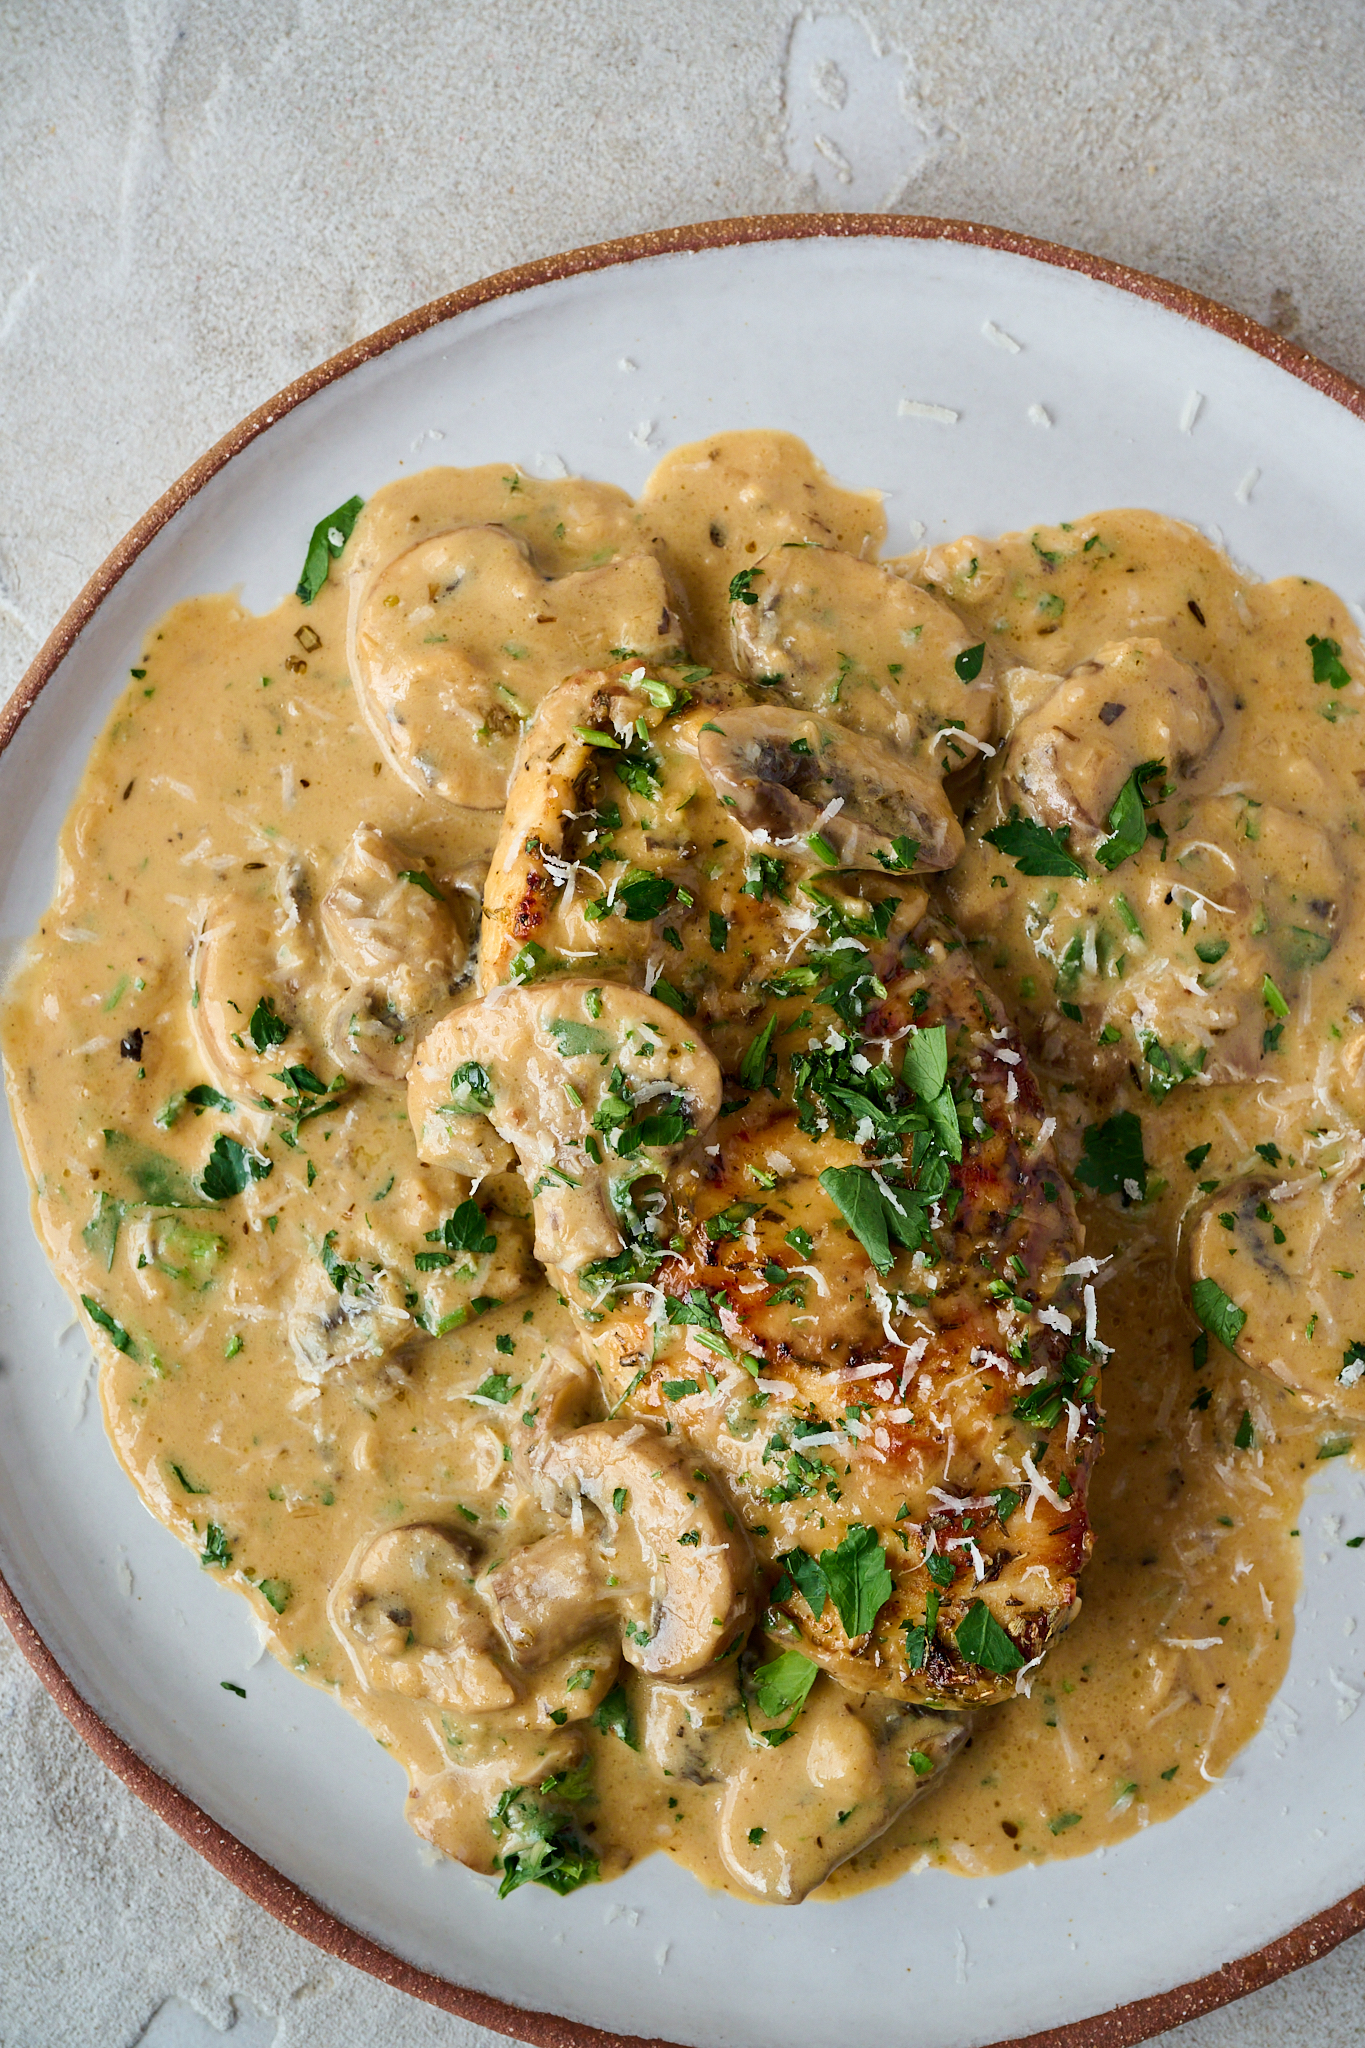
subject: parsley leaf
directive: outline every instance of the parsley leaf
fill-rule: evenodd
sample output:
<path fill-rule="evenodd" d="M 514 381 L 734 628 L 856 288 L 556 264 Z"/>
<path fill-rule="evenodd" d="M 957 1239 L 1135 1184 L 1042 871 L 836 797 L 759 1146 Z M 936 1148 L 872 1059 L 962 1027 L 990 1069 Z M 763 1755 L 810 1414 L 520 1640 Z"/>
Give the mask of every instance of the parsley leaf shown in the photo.
<path fill-rule="evenodd" d="M 275 1047 L 285 1042 L 289 1034 L 289 1027 L 276 1011 L 272 999 L 268 996 L 261 996 L 251 1016 L 248 1027 L 250 1036 L 257 1053 L 264 1055 Z"/>
<path fill-rule="evenodd" d="M 441 1227 L 439 1236 L 451 1252 L 468 1252 L 478 1256 L 491 1255 L 497 1248 L 497 1236 L 490 1230 L 484 1213 L 473 1200 L 463 1201 Z"/>
<path fill-rule="evenodd" d="M 916 1030 L 907 1042 L 903 1066 L 903 1078 L 924 1102 L 938 1096 L 945 1087 L 947 1075 L 946 1027 L 942 1024 Z"/>
<path fill-rule="evenodd" d="M 529 1797 L 525 1787 L 513 1786 L 501 1795 L 490 1821 L 496 1834 L 509 1834 L 514 1845 L 504 1851 L 500 1860 L 504 1875 L 497 1894 L 501 1899 L 528 1882 L 542 1884 L 562 1896 L 599 1877 L 599 1860 L 582 1839 L 569 1816 L 544 1807 Z M 583 1792 L 561 1772 L 544 1781 L 543 1790 L 560 1791 L 565 1798 L 583 1797 Z"/>
<path fill-rule="evenodd" d="M 399 871 L 398 879 L 417 887 L 438 902 L 444 902 L 444 898 L 431 878 L 424 870 L 411 869 Z"/>
<path fill-rule="evenodd" d="M 783 1555 L 780 1561 L 788 1578 L 804 1598 L 814 1617 L 818 1620 L 828 1599 L 828 1585 L 819 1561 L 800 1547 Z M 788 1597 L 782 1581 L 774 1591 L 774 1598 L 780 1600 Z"/>
<path fill-rule="evenodd" d="M 1109 813 L 1108 821 L 1111 833 L 1095 850 L 1095 859 L 1107 869 L 1112 870 L 1140 851 L 1147 837 L 1145 813 L 1146 801 L 1143 784 L 1156 775 L 1165 775 L 1164 763 L 1158 759 L 1139 764 L 1125 783 Z"/>
<path fill-rule="evenodd" d="M 1140 1118 L 1133 1111 L 1121 1111 L 1099 1125 L 1090 1125 L 1085 1130 L 1081 1157 L 1075 1170 L 1075 1179 L 1102 1194 L 1128 1194 L 1128 1182 L 1137 1185 L 1142 1199 L 1146 1196 L 1148 1165 L 1145 1159 Z"/>
<path fill-rule="evenodd" d="M 601 1733 L 614 1735 L 629 1747 L 638 1751 L 639 1745 L 632 1713 L 624 1686 L 618 1682 L 606 1695 L 590 1718 L 592 1725 Z"/>
<path fill-rule="evenodd" d="M 105 1333 L 118 1351 L 131 1357 L 137 1357 L 136 1346 L 130 1334 L 114 1316 L 89 1295 L 81 1294 L 80 1299 L 90 1317 Z"/>
<path fill-rule="evenodd" d="M 881 866 L 889 872 L 908 872 L 914 868 L 920 852 L 920 842 L 900 834 L 892 839 L 892 852 L 889 856 L 879 848 L 872 849 Z"/>
<path fill-rule="evenodd" d="M 985 1670 L 1003 1675 L 1019 1670 L 1025 1661 L 1009 1635 L 984 1602 L 980 1599 L 973 1601 L 955 1633 L 956 1644 L 963 1657 Z"/>
<path fill-rule="evenodd" d="M 319 522 L 313 530 L 296 594 L 304 604 L 311 605 L 327 580 L 331 560 L 340 556 L 365 502 L 358 496 L 353 496 L 331 514 Z"/>
<path fill-rule="evenodd" d="M 1333 689 L 1344 688 L 1351 680 L 1350 673 L 1342 663 L 1340 642 L 1332 638 L 1309 635 L 1306 643 L 1311 652 L 1313 679 L 1315 683 L 1328 682 Z"/>
<path fill-rule="evenodd" d="M 819 1184 L 835 1203 L 880 1274 L 889 1271 L 894 1261 L 888 1229 L 886 1206 L 872 1173 L 863 1167 L 828 1168 L 819 1175 Z"/>
<path fill-rule="evenodd" d="M 650 922 L 665 908 L 675 893 L 675 885 L 665 877 L 649 872 L 631 871 L 618 888 L 615 902 L 628 922 Z"/>
<path fill-rule="evenodd" d="M 838 1545 L 821 1553 L 818 1562 L 847 1635 L 852 1639 L 867 1633 L 893 1590 L 893 1579 L 887 1567 L 885 1554 L 874 1529 L 859 1524 L 851 1527 Z"/>
<path fill-rule="evenodd" d="M 960 680 L 966 683 L 972 682 L 980 675 L 984 660 L 985 643 L 979 643 L 958 653 L 954 660 L 955 671 Z"/>
<path fill-rule="evenodd" d="M 763 1084 L 768 1065 L 771 1042 L 777 1021 L 776 1013 L 772 1013 L 769 1017 L 761 1032 L 751 1041 L 740 1061 L 739 1078 L 743 1085 L 755 1089 Z"/>
<path fill-rule="evenodd" d="M 492 1109 L 493 1099 L 490 1076 L 485 1068 L 478 1062 L 471 1060 L 463 1063 L 452 1072 L 450 1084 L 452 1105 L 460 1114 L 471 1114 Z"/>
<path fill-rule="evenodd" d="M 729 585 L 729 599 L 731 603 L 741 603 L 747 606 L 757 605 L 759 595 L 750 588 L 754 578 L 764 573 L 761 567 L 755 566 L 740 571 L 733 576 Z"/>
<path fill-rule="evenodd" d="M 474 1391 L 476 1396 L 506 1405 L 515 1393 L 520 1392 L 520 1386 L 512 1383 L 507 1372 L 497 1372 L 488 1374 Z"/>
<path fill-rule="evenodd" d="M 1085 878 L 1087 871 L 1083 862 L 1069 851 L 1066 844 L 1071 829 L 1066 826 L 1054 832 L 1034 820 L 1020 817 L 1016 807 L 1008 821 L 983 835 L 985 841 L 1013 860 L 1018 872 L 1029 877 L 1054 876 L 1072 878 Z"/>
<path fill-rule="evenodd" d="M 202 1172 L 200 1183 L 204 1194 L 210 1201 L 223 1201 L 241 1194 L 251 1182 L 266 1179 L 273 1171 L 273 1161 L 224 1133 L 219 1133 Z"/>
<path fill-rule="evenodd" d="M 1247 1320 L 1247 1313 L 1230 1298 L 1216 1280 L 1206 1277 L 1194 1281 L 1191 1291 L 1191 1301 L 1194 1313 L 1201 1326 L 1231 1350 L 1235 1350 L 1237 1340 Z"/>
<path fill-rule="evenodd" d="M 661 975 L 655 981 L 652 992 L 655 1000 L 661 1002 L 678 1014 L 687 1017 L 694 1015 L 696 1006 L 694 1002 L 678 989 L 666 978 Z"/>
<path fill-rule="evenodd" d="M 792 1650 L 783 1653 L 770 1663 L 759 1667 L 753 1674 L 754 1695 L 761 1712 L 774 1720 L 789 1716 L 793 1719 L 803 1706 L 819 1672 L 819 1665 L 799 1651 Z"/>
<path fill-rule="evenodd" d="M 206 1109 L 213 1109 L 225 1114 L 233 1113 L 236 1104 L 209 1084 L 196 1084 L 185 1092 L 184 1100 L 199 1113 Z"/>
<path fill-rule="evenodd" d="M 547 1014 L 542 1019 L 544 1029 L 554 1040 L 561 1057 L 568 1058 L 589 1055 L 609 1055 L 613 1048 L 613 1041 L 608 1033 L 593 1025 Z M 491 1093 L 487 1105 L 491 1107 Z"/>

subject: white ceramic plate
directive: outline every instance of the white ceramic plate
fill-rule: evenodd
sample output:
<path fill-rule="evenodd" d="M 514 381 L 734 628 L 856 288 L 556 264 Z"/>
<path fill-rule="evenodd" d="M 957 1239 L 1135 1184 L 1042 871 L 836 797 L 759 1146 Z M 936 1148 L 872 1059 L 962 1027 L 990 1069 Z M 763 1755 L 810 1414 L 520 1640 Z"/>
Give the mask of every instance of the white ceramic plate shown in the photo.
<path fill-rule="evenodd" d="M 63 1706 L 115 1769 L 254 1894 L 325 1944 L 435 2000 L 538 2041 L 598 2039 L 547 2017 L 714 2048 L 822 2048 L 840 2040 L 960 2048 L 1060 2027 L 1074 2043 L 1129 2042 L 1292 1966 L 1365 1921 L 1365 1847 L 1365 1631 L 1349 1637 L 1365 1564 L 1320 1531 L 1331 1514 L 1365 1532 L 1365 1484 L 1343 1460 L 1324 1469 L 1303 1517 L 1305 1580 L 1289 1679 L 1262 1732 L 1206 1797 L 1169 1823 L 1094 1855 L 979 1883 L 931 1872 L 849 1901 L 784 1912 L 709 1894 L 663 1857 L 563 1901 L 529 1887 L 505 1903 L 456 1865 L 434 1865 L 403 1823 L 400 1772 L 332 1701 L 256 1655 L 248 1611 L 143 1511 L 104 1439 L 88 1349 L 33 1237 L 20 1159 L 9 1136 L 0 1157 L 0 1551 L 19 1635 Z M 0 764 L 0 938 L 11 947 L 36 924 L 54 885 L 54 841 L 91 745 L 155 616 L 186 594 L 235 586 L 260 610 L 289 587 L 319 511 L 415 466 L 506 460 L 543 473 L 556 463 L 636 490 L 666 447 L 722 427 L 777 426 L 804 436 L 840 481 L 887 491 L 892 550 L 974 529 L 989 533 L 1131 503 L 1197 522 L 1263 576 L 1301 570 L 1357 599 L 1365 556 L 1365 393 L 1219 308 L 1068 253 L 943 223 L 822 218 L 690 230 L 544 264 L 441 303 L 327 366 L 230 436 L 130 537 L 35 664 Z M 951 409 L 955 425 L 901 411 L 905 400 Z M 246 1704 L 219 1689 L 222 1678 L 247 1682 Z"/>

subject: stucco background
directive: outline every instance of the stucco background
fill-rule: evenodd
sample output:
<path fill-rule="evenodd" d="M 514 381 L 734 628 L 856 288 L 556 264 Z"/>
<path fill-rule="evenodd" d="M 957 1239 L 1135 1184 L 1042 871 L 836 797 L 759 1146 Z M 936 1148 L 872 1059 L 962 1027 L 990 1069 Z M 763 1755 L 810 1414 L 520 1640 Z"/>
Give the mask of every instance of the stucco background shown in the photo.
<path fill-rule="evenodd" d="M 878 0 L 797 11 L 790 0 L 444 0 L 123 0 L 0 0 L 0 688 L 11 689 L 57 617 L 120 535 L 192 459 L 287 380 L 412 306 L 504 266 L 592 240 L 719 215 L 876 207 L 971 217 L 1074 244 L 1177 279 L 1269 323 L 1357 378 L 1365 378 L 1365 8 L 1335 0 L 1094 0 Z M 233 2048 L 491 2048 L 496 2038 L 389 1991 L 286 1934 L 137 1804 L 72 1735 L 6 1637 L 0 1641 L 0 2048 L 206 2048 L 230 2029 Z M 1176 2048 L 1347 2048 L 1365 2035 L 1365 1936 L 1293 1978 L 1162 2039 Z"/>

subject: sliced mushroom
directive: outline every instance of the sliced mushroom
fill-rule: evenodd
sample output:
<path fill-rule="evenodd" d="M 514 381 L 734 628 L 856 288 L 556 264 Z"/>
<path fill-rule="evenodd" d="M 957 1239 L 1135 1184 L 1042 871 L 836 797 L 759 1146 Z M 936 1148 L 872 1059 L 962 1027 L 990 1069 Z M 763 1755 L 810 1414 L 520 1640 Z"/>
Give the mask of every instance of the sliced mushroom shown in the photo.
<path fill-rule="evenodd" d="M 1310 1401 L 1358 1420 L 1365 1419 L 1365 1260 L 1362 1256 L 1361 1160 L 1357 1158 L 1326 1183 L 1315 1172 L 1309 1177 L 1251 1177 L 1219 1189 L 1196 1227 L 1190 1251 L 1193 1278 L 1215 1282 L 1242 1318 L 1233 1339 L 1238 1358 L 1296 1389 Z"/>
<path fill-rule="evenodd" d="M 497 1624 L 518 1664 L 533 1669 L 581 1643 L 614 1612 L 615 1603 L 605 1584 L 607 1575 L 595 1550 L 579 1536 L 550 1535 L 516 1552 L 482 1581 L 482 1588 Z"/>
<path fill-rule="evenodd" d="M 335 1060 L 351 1078 L 373 1084 L 401 1082 L 409 1070 L 415 1042 L 426 1022 L 449 1006 L 470 952 L 465 920 L 459 915 L 421 857 L 406 851 L 374 825 L 362 824 L 356 829 L 320 906 L 322 931 L 330 958 L 346 983 L 334 1005 L 328 1039 Z"/>
<path fill-rule="evenodd" d="M 698 759 L 713 789 L 751 838 L 802 843 L 817 835 L 829 844 L 839 866 L 877 871 L 902 869 L 905 840 L 914 843 L 914 870 L 940 870 L 952 866 L 963 850 L 964 837 L 936 776 L 827 720 L 776 707 L 738 708 L 694 722 Z"/>
<path fill-rule="evenodd" d="M 1149 839 L 1111 872 L 1032 896 L 1023 931 L 1045 969 L 1035 997 L 1020 1002 L 1016 1014 L 1048 1062 L 1095 1076 L 1102 1089 L 1142 1061 L 1157 1095 L 1184 1079 L 1201 1084 L 1248 1081 L 1276 1064 L 1275 1040 L 1267 1044 L 1266 977 L 1286 1004 L 1294 1005 L 1311 970 L 1329 958 L 1349 909 L 1347 886 L 1328 836 L 1307 816 L 1241 794 L 1169 801 L 1160 808 L 1164 837 Z M 970 937 L 998 931 L 1000 860 L 977 838 L 953 878 L 954 909 Z"/>
<path fill-rule="evenodd" d="M 203 906 L 194 936 L 191 973 L 194 996 L 187 1014 L 192 1038 L 212 1084 L 227 1095 L 254 1103 L 271 1091 L 271 1074 L 289 1064 L 310 1064 L 314 1056 L 298 1017 L 298 990 L 316 964 L 308 929 L 274 895 L 231 888 Z M 252 1035 L 252 1022 L 263 999 L 274 1016 L 260 1050 Z M 287 1034 L 275 1045 L 268 1041 L 277 1026 Z"/>
<path fill-rule="evenodd" d="M 329 1599 L 329 1619 L 365 1686 L 427 1700 L 462 1714 L 480 1714 L 515 1706 L 519 1695 L 498 1662 L 496 1638 L 473 1588 L 473 1562 L 469 1550 L 451 1535 L 429 1524 L 416 1524 L 390 1531 L 360 1547 Z"/>
<path fill-rule="evenodd" d="M 503 527 L 470 526 L 424 538 L 379 571 L 353 598 L 349 641 L 350 663 L 360 705 L 378 745 L 395 772 L 419 793 L 474 808 L 498 809 L 503 803 L 520 733 L 544 693 L 566 673 L 623 646 L 648 658 L 677 651 L 679 630 L 661 568 L 652 554 L 624 555 L 599 567 L 547 580 L 535 568 L 523 543 Z"/>
<path fill-rule="evenodd" d="M 1223 717 L 1206 678 L 1167 652 L 1159 640 L 1140 638 L 1107 645 L 1080 665 L 1015 726 L 1004 764 L 1002 795 L 1051 828 L 1070 827 L 1079 840 L 1104 836 L 1109 831 L 1109 815 L 1127 778 L 1143 763 L 1159 761 L 1178 778 L 1188 775 L 1204 760 L 1222 733 Z"/>
<path fill-rule="evenodd" d="M 728 1660 L 723 1667 L 682 1683 L 658 1679 L 643 1681 L 642 1747 L 651 1765 L 662 1774 L 700 1785 L 723 1782 L 736 1760 L 736 1736 L 741 1736 L 743 1750 L 748 1751 L 746 1716 L 733 1660 Z"/>
<path fill-rule="evenodd" d="M 561 1517 L 569 1513 L 572 1505 L 555 1479 L 546 1476 L 542 1467 L 559 1438 L 603 1417 L 603 1387 L 595 1370 L 567 1347 L 551 1345 L 509 1431 L 515 1477 L 545 1513 Z"/>
<path fill-rule="evenodd" d="M 720 1815 L 720 1850 L 728 1872 L 748 1891 L 776 1903 L 795 1904 L 805 1897 L 836 1868 L 882 1833 L 905 1808 L 935 1781 L 967 1737 L 966 1721 L 905 1707 L 880 1695 L 849 1693 L 824 1675 L 817 1678 L 790 1739 L 749 1756 L 728 1777 Z"/>
<path fill-rule="evenodd" d="M 409 1083 L 409 1113 L 422 1157 L 443 1158 L 458 1171 L 478 1173 L 471 1161 L 489 1158 L 492 1135 L 514 1147 L 533 1198 L 536 1258 L 566 1273 L 621 1251 L 622 1237 L 612 1209 L 613 1180 L 627 1186 L 642 1170 L 663 1173 L 692 1135 L 709 1129 L 719 1112 L 722 1078 L 715 1058 L 681 1018 L 662 1003 L 636 990 L 574 978 L 508 990 L 451 1013 L 423 1042 Z"/>
<path fill-rule="evenodd" d="M 725 1504 L 689 1443 L 620 1419 L 594 1424 L 559 1438 L 549 1448 L 540 1468 L 567 1496 L 586 1498 L 606 1519 L 618 1520 L 639 1547 L 640 1582 L 631 1587 L 620 1564 L 627 1615 L 623 1650 L 628 1661 L 654 1676 L 685 1680 L 714 1662 L 748 1626 L 753 1616 L 753 1564 L 747 1536 Z"/>
<path fill-rule="evenodd" d="M 507 1729 L 502 1718 L 481 1741 L 479 1722 L 452 1727 L 446 1734 L 446 1745 L 454 1758 L 447 1768 L 413 1781 L 404 1810 L 410 1827 L 443 1854 L 476 1871 L 491 1875 L 498 1870 L 505 1843 L 489 1825 L 502 1796 L 516 1785 L 535 1789 L 561 1774 L 574 1770 L 585 1758 L 585 1743 L 582 1729 Z"/>
<path fill-rule="evenodd" d="M 394 1389 L 406 1379 L 406 1367 L 397 1356 L 421 1334 L 405 1304 L 402 1283 L 380 1266 L 366 1271 L 348 1267 L 344 1286 L 339 1288 L 320 1263 L 307 1265 L 291 1299 L 285 1324 L 299 1377 L 315 1387 L 336 1370 L 358 1374 L 371 1395 Z"/>
<path fill-rule="evenodd" d="M 977 652 L 973 675 L 963 678 L 955 664 L 973 648 L 973 635 L 951 609 L 890 565 L 874 563 L 830 547 L 785 543 L 758 558 L 730 602 L 730 620 L 735 662 L 741 674 L 772 686 L 786 702 L 838 717 L 841 723 L 890 744 L 938 778 L 954 757 L 932 749 L 934 736 L 957 724 L 979 741 L 989 741 L 994 723 L 994 665 Z"/>
<path fill-rule="evenodd" d="M 356 828 L 320 906 L 323 931 L 334 960 L 354 981 L 382 986 L 398 1014 L 412 1016 L 435 1006 L 460 973 L 468 953 L 468 941 L 423 858 L 405 851 L 377 826 L 363 823 Z"/>

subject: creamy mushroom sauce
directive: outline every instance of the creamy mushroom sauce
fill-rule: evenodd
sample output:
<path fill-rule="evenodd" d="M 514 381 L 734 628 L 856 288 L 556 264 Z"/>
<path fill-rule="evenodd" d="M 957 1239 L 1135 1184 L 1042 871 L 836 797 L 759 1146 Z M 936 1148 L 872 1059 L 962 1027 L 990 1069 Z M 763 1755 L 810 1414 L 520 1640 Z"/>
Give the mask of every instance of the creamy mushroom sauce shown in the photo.
<path fill-rule="evenodd" d="M 520 1817 L 499 1796 L 591 1765 L 591 1796 L 573 1809 L 605 1877 L 658 1847 L 740 1894 L 798 1895 L 841 1851 L 822 1846 L 795 1888 L 720 1858 L 717 1813 L 734 1839 L 848 1829 L 867 1842 L 914 1788 L 882 1703 L 862 1702 L 852 1742 L 842 1694 L 822 1676 L 789 1743 L 764 1749 L 731 1716 L 704 1769 L 668 1777 L 649 1757 L 680 1717 L 677 1698 L 624 1672 L 637 1749 L 624 1742 L 616 1624 L 538 1665 L 532 1704 L 515 1702 L 475 1630 L 455 1692 L 475 1716 L 422 1696 L 369 1583 L 406 1584 L 419 1640 L 423 1603 L 543 1530 L 511 1452 L 522 1393 L 572 1326 L 532 1257 L 526 1184 L 502 1169 L 479 1190 L 496 1229 L 441 1235 L 471 1183 L 419 1162 L 399 1080 L 417 1041 L 472 972 L 479 894 L 522 724 L 545 688 L 620 647 L 731 668 L 739 655 L 829 669 L 828 715 L 857 701 L 861 731 L 925 745 L 955 750 L 967 851 L 930 893 L 962 924 L 979 970 L 1019 1022 L 1080 1201 L 1110 1359 L 1083 1613 L 1009 1703 L 981 1710 L 957 1763 L 828 1881 L 842 1891 L 931 1863 L 991 1873 L 1109 1843 L 1197 1798 L 1257 1728 L 1290 1656 L 1300 1500 L 1317 1459 L 1348 1448 L 1365 1381 L 1351 1364 L 1365 1318 L 1348 1251 L 1359 1230 L 1365 1012 L 1360 1003 L 1361 647 L 1341 601 L 1302 577 L 1257 585 L 1189 527 L 1122 510 L 992 542 L 970 538 L 896 564 L 871 614 L 828 555 L 829 593 L 783 641 L 781 612 L 729 602 L 731 579 L 788 541 L 873 561 L 885 527 L 876 497 L 839 490 L 790 436 L 731 433 L 667 457 L 638 505 L 611 487 L 492 469 L 425 471 L 378 492 L 317 598 L 255 618 L 229 595 L 187 600 L 152 629 L 63 829 L 57 895 L 14 978 L 3 1032 L 8 1084 L 48 1255 L 91 1319 L 109 1435 L 148 1508 L 250 1602 L 278 1658 L 339 1698 L 409 1774 L 409 1819 L 442 1850 L 490 1870 Z M 984 836 L 1017 806 L 1081 860 L 1085 876 L 1030 877 Z M 478 578 L 455 649 L 417 587 L 431 565 L 405 551 L 435 535 L 449 581 Z M 1165 765 L 1137 786 L 1137 850 L 1111 872 L 1094 853 L 1117 830 L 1116 786 L 1154 757 Z M 1141 1119 L 1137 1163 L 1084 1136 L 1127 1111 Z M 1211 1319 L 1262 1372 L 1199 1332 L 1190 1308 L 1190 1241 Z M 995 710 L 952 672 L 963 639 L 983 645 Z M 1086 663 L 1063 735 L 1047 723 L 1055 679 Z M 651 1567 L 622 1517 L 615 1570 L 639 1588 Z M 269 1118 L 233 1094 L 293 1065 Z M 364 1313 L 340 1311 L 348 1275 L 377 1268 Z M 259 1008 L 265 954 L 297 1012 Z M 723 1713 L 701 1681 L 681 1718 L 701 1730 Z M 938 1769 L 957 1737 L 916 1737 L 919 1773 Z M 1197 674 L 1216 705 L 1159 699 Z M 952 608 L 955 638 L 925 619 L 924 592 Z M 348 580 L 379 594 L 348 629 Z M 367 646 L 386 602 L 407 633 Z M 372 681 L 362 713 L 351 678 L 361 661 Z M 394 1350 L 386 1317 L 418 1341 Z"/>

